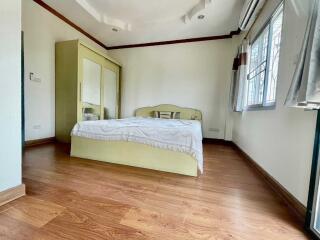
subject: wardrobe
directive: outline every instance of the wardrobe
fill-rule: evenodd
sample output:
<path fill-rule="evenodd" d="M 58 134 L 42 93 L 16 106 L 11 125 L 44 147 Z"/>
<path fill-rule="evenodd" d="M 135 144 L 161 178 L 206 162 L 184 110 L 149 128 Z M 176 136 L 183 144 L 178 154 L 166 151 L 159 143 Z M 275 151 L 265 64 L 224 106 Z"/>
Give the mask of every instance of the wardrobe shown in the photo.
<path fill-rule="evenodd" d="M 57 141 L 66 142 L 70 142 L 70 136 L 72 129 L 77 122 L 82 121 L 112 119 L 116 119 L 120 117 L 120 74 L 121 68 L 120 64 L 102 53 L 96 50 L 79 40 L 73 40 L 71 41 L 57 42 L 55 48 L 55 74 L 56 78 L 55 87 L 55 133 Z"/>

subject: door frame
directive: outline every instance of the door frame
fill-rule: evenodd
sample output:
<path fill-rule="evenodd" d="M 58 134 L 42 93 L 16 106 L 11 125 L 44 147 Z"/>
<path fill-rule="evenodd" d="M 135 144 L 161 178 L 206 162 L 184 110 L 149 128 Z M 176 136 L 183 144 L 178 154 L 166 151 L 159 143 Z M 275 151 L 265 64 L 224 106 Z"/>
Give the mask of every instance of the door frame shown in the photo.
<path fill-rule="evenodd" d="M 307 209 L 305 223 L 305 227 L 310 234 L 311 234 L 314 239 L 320 239 L 320 234 L 318 234 L 314 231 L 313 226 L 312 226 L 314 222 L 313 220 L 315 212 L 316 202 L 316 197 L 317 189 L 319 185 L 319 178 L 320 174 L 318 175 L 319 168 L 320 168 L 319 164 L 320 136 L 320 110 L 317 110 L 317 117 L 315 134 L 313 152 L 311 171 L 308 196 Z"/>
<path fill-rule="evenodd" d="M 24 92 L 25 89 L 24 84 L 25 67 L 24 64 L 24 33 L 25 32 L 21 31 L 21 134 L 22 148 L 24 147 L 25 143 L 25 109 Z"/>

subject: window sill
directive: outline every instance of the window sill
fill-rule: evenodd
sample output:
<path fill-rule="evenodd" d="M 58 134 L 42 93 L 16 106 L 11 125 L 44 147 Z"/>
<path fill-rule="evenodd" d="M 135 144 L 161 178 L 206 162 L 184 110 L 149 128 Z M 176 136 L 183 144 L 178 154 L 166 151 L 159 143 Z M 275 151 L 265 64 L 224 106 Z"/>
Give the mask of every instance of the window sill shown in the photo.
<path fill-rule="evenodd" d="M 276 108 L 276 104 L 274 103 L 270 105 L 264 105 L 266 106 L 260 105 L 256 105 L 248 106 L 243 110 L 246 111 L 259 111 L 270 110 L 274 110 Z"/>

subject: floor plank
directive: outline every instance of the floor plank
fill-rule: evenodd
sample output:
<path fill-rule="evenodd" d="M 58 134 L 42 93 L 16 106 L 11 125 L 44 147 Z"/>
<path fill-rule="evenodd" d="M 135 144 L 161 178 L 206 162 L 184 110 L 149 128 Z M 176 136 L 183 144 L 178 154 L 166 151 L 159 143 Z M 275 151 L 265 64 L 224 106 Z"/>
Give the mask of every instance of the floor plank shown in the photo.
<path fill-rule="evenodd" d="M 36 227 L 42 227 L 57 216 L 64 211 L 64 207 L 58 205 L 54 203 L 27 196 L 23 198 L 16 200 L 14 205 L 2 213 L 2 214 L 23 222 L 27 223 Z"/>
<path fill-rule="evenodd" d="M 261 178 L 244 162 L 240 153 L 230 146 L 210 144 L 204 144 L 204 174 L 196 178 L 149 170 L 69 157 L 69 145 L 53 144 L 47 144 L 40 146 L 27 148 L 24 153 L 23 168 L 23 181 L 26 185 L 27 195 L 0 208 L 0 239 L 23 239 L 50 240 L 68 239 L 72 240 L 85 239 L 133 239 L 142 240 L 153 239 L 191 240 L 203 239 L 214 240 L 218 239 L 233 240 L 308 239 L 302 228 L 283 203 L 269 188 Z"/>

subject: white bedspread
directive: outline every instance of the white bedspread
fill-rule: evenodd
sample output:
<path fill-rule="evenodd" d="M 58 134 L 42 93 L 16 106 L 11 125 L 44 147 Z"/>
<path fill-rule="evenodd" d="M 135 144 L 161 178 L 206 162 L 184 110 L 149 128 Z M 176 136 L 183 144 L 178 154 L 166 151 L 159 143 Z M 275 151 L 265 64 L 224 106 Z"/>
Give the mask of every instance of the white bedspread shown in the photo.
<path fill-rule="evenodd" d="M 71 135 L 99 140 L 112 141 L 128 141 L 151 145 L 151 146 L 169 150 L 183 152 L 189 154 L 197 160 L 199 170 L 203 173 L 203 163 L 202 136 L 201 123 L 196 120 L 183 120 L 171 119 L 145 118 L 137 117 L 135 118 L 130 118 L 114 120 L 85 121 L 76 124 L 73 129 Z"/>

